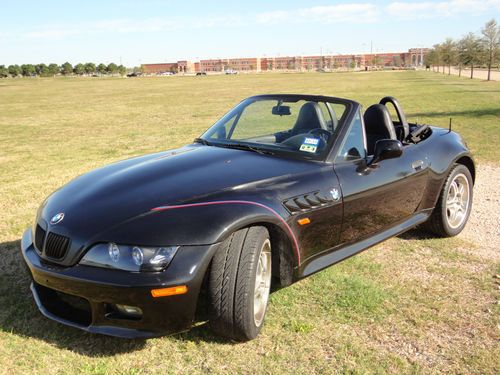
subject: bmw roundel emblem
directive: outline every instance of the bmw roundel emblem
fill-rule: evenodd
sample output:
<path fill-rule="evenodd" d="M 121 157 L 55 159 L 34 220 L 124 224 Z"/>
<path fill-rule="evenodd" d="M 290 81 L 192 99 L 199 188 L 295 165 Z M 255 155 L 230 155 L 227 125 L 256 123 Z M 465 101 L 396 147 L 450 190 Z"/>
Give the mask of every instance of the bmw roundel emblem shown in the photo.
<path fill-rule="evenodd" d="M 51 224 L 57 224 L 63 220 L 64 218 L 64 213 L 58 213 L 52 217 L 50 221 Z"/>
<path fill-rule="evenodd" d="M 337 188 L 333 188 L 330 192 L 333 199 L 334 200 L 336 201 L 340 199 L 340 192 Z"/>

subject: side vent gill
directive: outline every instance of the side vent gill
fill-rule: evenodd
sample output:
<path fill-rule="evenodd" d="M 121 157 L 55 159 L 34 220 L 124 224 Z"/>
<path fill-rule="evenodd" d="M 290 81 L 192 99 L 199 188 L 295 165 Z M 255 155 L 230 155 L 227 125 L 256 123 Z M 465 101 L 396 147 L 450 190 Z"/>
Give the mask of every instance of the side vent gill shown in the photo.
<path fill-rule="evenodd" d="M 290 198 L 283 201 L 283 204 L 291 214 L 302 212 L 314 209 L 319 207 L 326 206 L 333 203 L 334 199 L 330 195 L 319 192 L 316 192 Z"/>

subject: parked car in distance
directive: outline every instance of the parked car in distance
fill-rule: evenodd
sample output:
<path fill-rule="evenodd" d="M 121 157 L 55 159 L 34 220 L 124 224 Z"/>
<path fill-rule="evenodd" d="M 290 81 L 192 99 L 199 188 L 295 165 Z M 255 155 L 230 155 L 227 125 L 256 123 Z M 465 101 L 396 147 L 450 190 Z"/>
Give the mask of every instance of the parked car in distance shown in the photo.
<path fill-rule="evenodd" d="M 31 291 L 41 313 L 51 319 L 86 331 L 128 338 L 157 336 L 186 330 L 195 322 L 207 320 L 216 334 L 237 340 L 254 339 L 262 328 L 271 291 L 287 286 L 398 234 L 420 225 L 439 237 L 455 236 L 462 231 L 470 215 L 476 171 L 472 155 L 461 137 L 450 129 L 408 122 L 397 100 L 388 96 L 364 110 L 353 100 L 324 96 L 278 94 L 254 96 L 242 101 L 192 143 L 180 148 L 137 157 L 114 163 L 78 177 L 53 193 L 41 204 L 32 227 L 24 233 L 21 244 L 22 255 L 32 277 Z M 392 121 L 387 106 L 394 106 L 398 120 Z"/>
<path fill-rule="evenodd" d="M 130 72 L 132 73 L 128 73 L 127 76 L 127 77 L 131 78 L 129 77 L 138 77 L 142 75 L 142 73 L 138 72 Z"/>
<path fill-rule="evenodd" d="M 225 74 L 228 75 L 233 75 L 238 74 L 238 71 L 231 69 L 227 69 L 226 71 L 225 69 Z"/>

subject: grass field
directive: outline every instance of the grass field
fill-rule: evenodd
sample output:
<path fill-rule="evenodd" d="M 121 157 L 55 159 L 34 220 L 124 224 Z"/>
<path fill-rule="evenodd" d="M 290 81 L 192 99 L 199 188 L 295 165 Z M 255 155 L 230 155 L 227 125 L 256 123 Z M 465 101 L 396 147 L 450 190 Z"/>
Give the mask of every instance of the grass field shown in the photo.
<path fill-rule="evenodd" d="M 391 240 L 341 264 L 272 295 L 264 330 L 257 340 L 242 345 L 215 338 L 204 325 L 187 333 L 145 341 L 128 341 L 88 334 L 51 322 L 40 315 L 32 300 L 18 250 L 21 232 L 31 224 L 38 206 L 48 194 L 77 175 L 107 163 L 132 156 L 176 147 L 191 141 L 231 107 L 245 97 L 259 93 L 286 92 L 334 95 L 358 100 L 366 107 L 386 95 L 393 95 L 400 100 L 410 120 L 447 126 L 449 117 L 453 116 L 453 127 L 463 135 L 480 164 L 497 164 L 500 157 L 500 83 L 445 76 L 429 72 L 288 74 L 120 79 L 73 78 L 0 80 L 0 373 L 115 373 L 138 374 L 154 372 L 169 373 L 394 373 L 430 373 L 443 372 L 496 374 L 500 371 L 499 324 L 499 292 L 492 276 L 500 272 L 500 265 L 476 254 L 478 245 L 460 237 L 447 240 L 429 240 L 416 231 Z"/>

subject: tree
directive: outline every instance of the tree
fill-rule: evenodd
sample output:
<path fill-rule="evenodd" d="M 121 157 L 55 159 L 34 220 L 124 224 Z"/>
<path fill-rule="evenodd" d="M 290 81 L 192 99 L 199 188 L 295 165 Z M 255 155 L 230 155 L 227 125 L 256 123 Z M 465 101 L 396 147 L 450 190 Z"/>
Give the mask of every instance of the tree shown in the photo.
<path fill-rule="evenodd" d="M 66 76 L 67 75 L 71 75 L 73 72 L 73 66 L 69 62 L 65 62 L 61 67 L 61 73 Z"/>
<path fill-rule="evenodd" d="M 4 78 L 8 77 L 8 67 L 7 69 L 4 65 L 0 65 L 0 78 Z"/>
<path fill-rule="evenodd" d="M 86 74 L 91 75 L 95 73 L 96 71 L 96 67 L 94 63 L 86 63 L 84 66 L 84 70 Z"/>
<path fill-rule="evenodd" d="M 434 67 L 437 66 L 437 53 L 435 49 L 433 47 L 424 57 L 424 62 L 426 66 L 431 67 L 434 72 Z"/>
<path fill-rule="evenodd" d="M 107 73 L 107 66 L 105 64 L 101 63 L 97 66 L 97 69 L 96 67 L 98 73 L 102 75 L 108 74 Z"/>
<path fill-rule="evenodd" d="M 443 49 L 442 44 L 435 44 L 433 48 L 434 52 L 434 56 L 435 64 L 436 64 L 438 68 L 438 73 L 439 71 L 439 67 L 442 66 L 443 66 L 443 75 L 444 73 L 445 65 L 443 59 Z"/>
<path fill-rule="evenodd" d="M 372 66 L 375 66 L 376 67 L 382 64 L 382 60 L 380 56 L 376 55 L 374 55 L 372 59 Z"/>
<path fill-rule="evenodd" d="M 10 65 L 8 68 L 8 72 L 12 77 L 16 77 L 22 73 L 21 67 L 18 65 Z"/>
<path fill-rule="evenodd" d="M 60 73 L 60 69 L 58 65 L 54 63 L 50 63 L 48 67 L 48 73 L 53 76 L 55 76 Z"/>
<path fill-rule="evenodd" d="M 30 64 L 25 64 L 21 65 L 21 72 L 23 76 L 28 77 L 34 76 L 36 74 L 36 70 L 34 65 Z"/>
<path fill-rule="evenodd" d="M 452 74 L 451 73 L 451 65 L 452 65 L 456 64 L 457 60 L 457 48 L 456 44 L 451 38 L 447 38 L 444 43 L 441 44 L 441 50 L 443 63 L 448 66 L 448 75 Z"/>
<path fill-rule="evenodd" d="M 107 72 L 112 75 L 117 73 L 118 69 L 118 67 L 115 63 L 111 63 L 109 64 L 108 64 L 107 68 Z"/>
<path fill-rule="evenodd" d="M 83 64 L 79 63 L 80 64 L 75 65 L 73 69 L 73 72 L 78 75 L 83 75 L 85 72 L 85 66 Z"/>
<path fill-rule="evenodd" d="M 478 38 L 474 33 L 470 32 L 463 37 L 458 43 L 458 56 L 459 64 L 465 66 L 469 66 L 471 70 L 470 78 L 472 79 L 474 72 L 474 65 L 480 62 L 482 51 L 480 40 Z"/>
<path fill-rule="evenodd" d="M 49 75 L 48 70 L 48 68 L 46 64 L 42 63 L 41 64 L 37 64 L 35 67 L 36 73 L 38 76 L 42 76 L 44 77 Z"/>
<path fill-rule="evenodd" d="M 117 68 L 118 73 L 122 76 L 124 76 L 127 72 L 127 70 L 125 66 L 121 65 L 120 64 Z"/>
<path fill-rule="evenodd" d="M 499 52 L 500 48 L 500 28 L 494 18 L 486 23 L 481 32 L 483 36 L 481 42 L 485 51 L 485 61 L 487 65 L 488 69 L 488 73 L 487 80 L 489 81 L 491 78 L 491 68 L 498 58 L 500 54 Z"/>
<path fill-rule="evenodd" d="M 393 62 L 392 60 L 393 66 L 400 67 L 401 67 L 402 63 L 402 60 L 400 55 L 397 55 L 393 56 Z"/>

